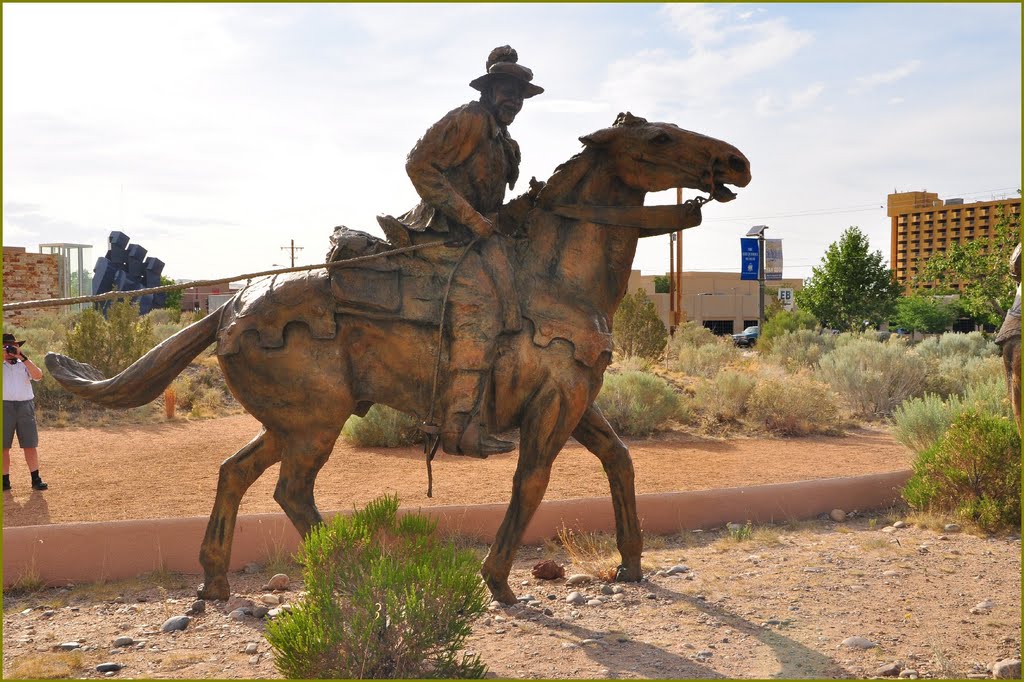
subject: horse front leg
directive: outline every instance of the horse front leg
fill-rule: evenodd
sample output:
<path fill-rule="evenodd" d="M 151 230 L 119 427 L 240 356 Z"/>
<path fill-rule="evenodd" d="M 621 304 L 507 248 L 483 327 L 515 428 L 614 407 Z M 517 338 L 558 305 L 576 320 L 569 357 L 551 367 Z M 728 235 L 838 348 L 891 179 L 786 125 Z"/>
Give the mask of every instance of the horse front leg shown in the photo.
<path fill-rule="evenodd" d="M 616 574 L 616 581 L 636 582 L 642 579 L 641 560 L 643 543 L 636 503 L 634 469 L 628 449 L 614 431 L 596 405 L 591 404 L 572 433 L 574 438 L 600 459 L 609 482 L 616 526 L 616 539 L 622 562 Z"/>
<path fill-rule="evenodd" d="M 481 573 L 494 599 L 505 604 L 516 604 L 516 598 L 507 581 L 515 556 L 525 530 L 545 494 L 554 460 L 562 448 L 586 407 L 586 390 L 574 396 L 563 395 L 555 385 L 538 392 L 527 409 L 521 425 L 520 455 L 514 478 L 509 506 L 482 566 Z"/>
<path fill-rule="evenodd" d="M 264 430 L 249 443 L 222 463 L 219 474 L 216 497 L 200 552 L 199 560 L 204 570 L 204 582 L 198 588 L 198 598 L 225 600 L 231 595 L 227 575 L 238 508 L 245 492 L 269 466 L 279 461 L 281 451 L 277 437 Z"/>

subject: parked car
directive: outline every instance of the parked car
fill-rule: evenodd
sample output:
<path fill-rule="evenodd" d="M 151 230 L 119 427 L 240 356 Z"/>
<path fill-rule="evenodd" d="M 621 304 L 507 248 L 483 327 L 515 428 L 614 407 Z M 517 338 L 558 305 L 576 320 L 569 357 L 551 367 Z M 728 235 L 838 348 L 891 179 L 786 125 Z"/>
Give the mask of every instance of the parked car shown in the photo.
<path fill-rule="evenodd" d="M 732 338 L 736 346 L 743 347 L 751 347 L 755 345 L 759 336 L 759 326 L 756 325 L 748 327 L 738 334 L 733 334 Z"/>

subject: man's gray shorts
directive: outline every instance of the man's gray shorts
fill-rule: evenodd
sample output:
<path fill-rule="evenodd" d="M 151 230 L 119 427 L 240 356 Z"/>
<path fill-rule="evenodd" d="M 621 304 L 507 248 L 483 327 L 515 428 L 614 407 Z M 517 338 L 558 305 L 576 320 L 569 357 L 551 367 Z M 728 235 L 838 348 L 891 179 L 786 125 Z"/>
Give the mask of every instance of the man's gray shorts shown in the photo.
<path fill-rule="evenodd" d="M 4 401 L 3 403 L 3 448 L 8 450 L 12 447 L 15 433 L 17 433 L 20 448 L 38 448 L 38 434 L 34 410 L 34 400 L 22 401 Z"/>

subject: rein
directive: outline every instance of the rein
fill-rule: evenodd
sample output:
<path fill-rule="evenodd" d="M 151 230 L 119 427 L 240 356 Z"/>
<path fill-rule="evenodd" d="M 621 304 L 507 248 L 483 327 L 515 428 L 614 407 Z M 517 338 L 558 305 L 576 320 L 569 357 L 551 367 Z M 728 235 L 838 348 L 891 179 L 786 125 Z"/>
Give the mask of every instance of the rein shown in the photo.
<path fill-rule="evenodd" d="M 557 205 L 548 210 L 560 217 L 585 221 L 610 226 L 635 228 L 659 233 L 686 229 L 699 225 L 701 221 L 701 206 L 712 199 L 698 196 L 681 204 L 653 206 L 605 206 L 574 204 L 570 205 L 565 204 Z"/>

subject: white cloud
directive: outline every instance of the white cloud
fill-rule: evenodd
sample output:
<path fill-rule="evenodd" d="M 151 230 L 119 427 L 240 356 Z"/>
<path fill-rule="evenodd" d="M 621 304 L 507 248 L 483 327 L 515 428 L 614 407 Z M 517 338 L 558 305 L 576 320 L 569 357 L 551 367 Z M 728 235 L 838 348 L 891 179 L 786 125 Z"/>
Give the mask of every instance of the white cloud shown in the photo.
<path fill-rule="evenodd" d="M 921 67 L 921 60 L 914 59 L 899 66 L 882 72 L 878 72 L 864 76 L 856 77 L 854 84 L 850 90 L 851 94 L 860 94 L 881 85 L 887 85 L 905 79 L 914 73 Z"/>
<path fill-rule="evenodd" d="M 824 91 L 825 87 L 823 83 L 815 83 L 802 90 L 791 94 L 790 99 L 790 107 L 793 109 L 801 109 L 808 106 L 817 99 L 820 94 Z"/>

